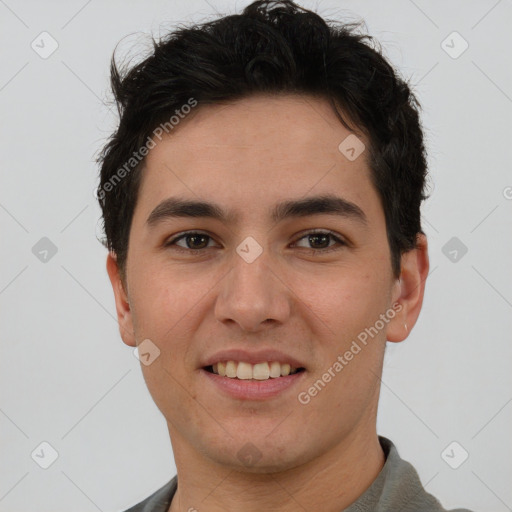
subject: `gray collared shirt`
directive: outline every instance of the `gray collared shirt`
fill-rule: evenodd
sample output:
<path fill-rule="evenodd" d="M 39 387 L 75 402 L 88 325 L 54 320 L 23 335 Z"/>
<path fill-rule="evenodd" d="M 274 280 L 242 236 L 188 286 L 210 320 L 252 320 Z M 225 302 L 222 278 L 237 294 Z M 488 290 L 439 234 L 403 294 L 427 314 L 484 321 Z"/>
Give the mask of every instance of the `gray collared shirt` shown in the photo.
<path fill-rule="evenodd" d="M 414 467 L 408 462 L 400 458 L 397 449 L 389 439 L 379 436 L 379 440 L 386 458 L 385 464 L 377 477 L 366 491 L 352 504 L 341 512 L 447 512 L 436 498 L 425 491 Z M 165 485 L 143 501 L 124 512 L 167 512 L 177 488 L 177 475 Z M 461 508 L 450 511 L 453 512 L 472 512 Z"/>

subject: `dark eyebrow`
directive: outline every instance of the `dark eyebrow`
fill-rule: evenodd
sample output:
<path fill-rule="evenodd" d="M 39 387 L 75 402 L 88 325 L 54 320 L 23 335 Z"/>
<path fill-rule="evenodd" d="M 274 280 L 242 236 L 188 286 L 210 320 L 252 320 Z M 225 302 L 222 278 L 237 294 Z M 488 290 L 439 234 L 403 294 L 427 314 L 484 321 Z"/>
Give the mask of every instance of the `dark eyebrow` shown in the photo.
<path fill-rule="evenodd" d="M 271 215 L 272 221 L 278 222 L 291 217 L 301 217 L 319 214 L 332 214 L 354 219 L 364 224 L 367 224 L 367 218 L 362 209 L 354 203 L 334 195 L 321 195 L 298 200 L 285 201 L 276 205 Z"/>
<path fill-rule="evenodd" d="M 319 214 L 333 214 L 353 219 L 367 225 L 367 217 L 359 206 L 338 196 L 332 195 L 322 195 L 302 199 L 285 201 L 276 205 L 271 213 L 270 219 L 276 223 L 288 218 L 309 216 Z M 224 222 L 234 222 L 239 216 L 224 211 L 219 205 L 205 201 L 190 200 L 177 197 L 172 197 L 164 200 L 152 211 L 146 222 L 151 227 L 168 218 L 176 218 L 180 217 L 199 218 L 209 217 Z"/>

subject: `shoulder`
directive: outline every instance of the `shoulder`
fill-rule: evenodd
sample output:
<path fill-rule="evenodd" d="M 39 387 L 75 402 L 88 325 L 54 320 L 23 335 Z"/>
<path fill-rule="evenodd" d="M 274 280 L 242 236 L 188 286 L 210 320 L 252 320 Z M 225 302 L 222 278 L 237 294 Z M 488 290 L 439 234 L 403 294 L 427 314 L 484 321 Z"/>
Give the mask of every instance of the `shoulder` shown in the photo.
<path fill-rule="evenodd" d="M 344 512 L 364 512 L 368 511 L 381 512 L 392 510 L 403 512 L 472 512 L 466 509 L 457 509 L 449 511 L 442 506 L 439 500 L 425 490 L 415 469 L 410 463 L 400 457 L 395 446 L 389 439 L 379 436 L 379 440 L 386 457 L 386 461 L 380 473 L 376 479 L 363 495 Z"/>
<path fill-rule="evenodd" d="M 167 483 L 141 502 L 124 511 L 125 512 L 167 512 L 177 488 L 177 475 Z"/>

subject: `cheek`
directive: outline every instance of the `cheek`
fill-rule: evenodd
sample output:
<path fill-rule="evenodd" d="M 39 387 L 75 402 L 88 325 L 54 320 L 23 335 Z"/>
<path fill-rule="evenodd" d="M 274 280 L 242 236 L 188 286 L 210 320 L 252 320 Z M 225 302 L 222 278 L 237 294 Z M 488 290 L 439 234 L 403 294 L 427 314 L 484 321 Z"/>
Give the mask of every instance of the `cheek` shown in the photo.
<path fill-rule="evenodd" d="M 161 343 L 168 343 L 169 338 L 173 338 L 174 334 L 178 333 L 186 321 L 188 314 L 193 315 L 195 306 L 199 304 L 209 286 L 200 286 L 197 279 L 181 275 L 175 271 L 171 273 L 164 268 L 160 269 L 150 265 L 142 266 L 134 270 L 132 275 L 137 276 L 137 280 L 132 283 L 131 289 L 135 305 L 133 313 L 137 320 L 139 335 L 149 338 L 153 337 Z"/>
<path fill-rule="evenodd" d="M 185 384 L 185 375 L 177 361 L 178 357 L 172 353 L 162 353 L 160 357 L 151 365 L 142 367 L 143 376 L 148 390 L 152 398 L 156 405 L 168 422 L 174 425 L 189 425 L 196 423 L 200 420 L 194 412 L 197 408 L 196 393 Z M 174 361 L 174 367 L 170 366 L 172 358 Z"/>
<path fill-rule="evenodd" d="M 179 410 L 181 415 L 186 415 L 188 409 L 193 407 L 194 396 L 190 389 L 184 390 L 184 383 L 188 379 L 191 365 L 186 354 L 191 347 L 190 341 L 199 322 L 197 317 L 202 297 L 205 301 L 203 288 L 198 286 L 197 280 L 160 271 L 154 267 L 141 269 L 139 281 L 133 284 L 133 290 L 136 301 L 134 315 L 137 319 L 136 326 L 137 340 L 149 339 L 154 342 L 160 351 L 157 359 L 150 366 L 140 365 L 149 391 L 158 407 L 167 418 L 171 418 L 176 414 L 168 410 L 169 404 L 173 404 L 173 409 Z"/>
<path fill-rule="evenodd" d="M 317 273 L 316 275 L 301 276 L 294 288 L 301 300 L 307 307 L 304 311 L 308 310 L 314 314 L 311 318 L 315 318 L 320 330 L 330 338 L 334 338 L 339 342 L 355 336 L 366 327 L 373 324 L 386 307 L 389 291 L 384 280 L 380 278 L 377 272 L 372 273 L 366 268 L 360 271 L 356 268 L 340 268 L 339 272 L 331 271 L 322 276 Z"/>

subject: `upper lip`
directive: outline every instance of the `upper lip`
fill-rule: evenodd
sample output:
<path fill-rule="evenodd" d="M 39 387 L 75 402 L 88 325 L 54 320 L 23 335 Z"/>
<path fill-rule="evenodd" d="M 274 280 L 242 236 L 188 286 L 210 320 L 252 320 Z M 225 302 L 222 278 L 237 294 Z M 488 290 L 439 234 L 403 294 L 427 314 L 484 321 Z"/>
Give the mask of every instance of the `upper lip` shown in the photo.
<path fill-rule="evenodd" d="M 244 362 L 253 364 L 276 361 L 282 364 L 288 363 L 295 368 L 304 368 L 303 364 L 295 358 L 280 351 L 272 349 L 253 351 L 249 351 L 241 349 L 227 349 L 218 352 L 208 357 L 201 363 L 202 367 L 210 366 L 221 361 L 231 361 Z"/>

